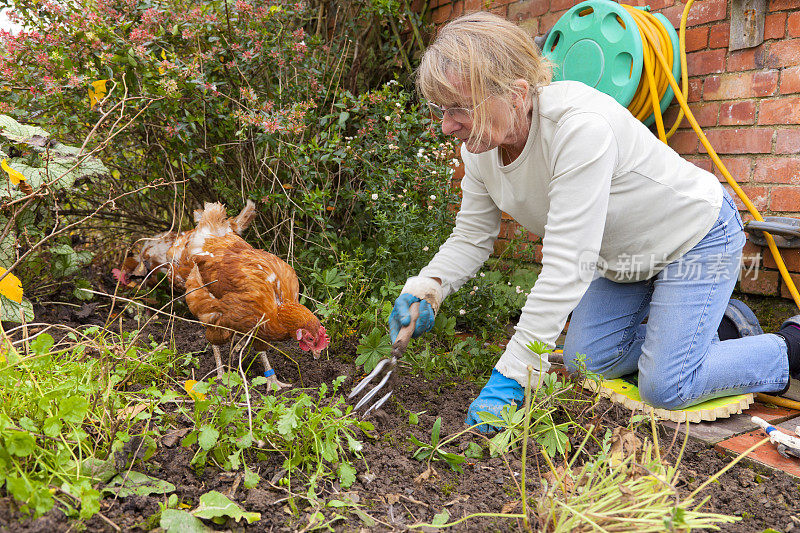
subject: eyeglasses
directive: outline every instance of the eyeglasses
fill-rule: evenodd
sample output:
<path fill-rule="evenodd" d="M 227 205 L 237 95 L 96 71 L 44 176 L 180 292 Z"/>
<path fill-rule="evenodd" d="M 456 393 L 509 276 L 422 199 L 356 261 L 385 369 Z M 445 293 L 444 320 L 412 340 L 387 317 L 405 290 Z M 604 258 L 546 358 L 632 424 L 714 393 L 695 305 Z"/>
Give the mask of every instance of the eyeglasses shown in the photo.
<path fill-rule="evenodd" d="M 475 110 L 489 99 L 491 97 L 488 97 L 472 108 L 460 107 L 451 107 L 447 108 L 430 102 L 427 102 L 428 107 L 433 116 L 439 119 L 443 119 L 446 112 L 449 117 L 458 122 L 467 122 L 472 120 Z"/>

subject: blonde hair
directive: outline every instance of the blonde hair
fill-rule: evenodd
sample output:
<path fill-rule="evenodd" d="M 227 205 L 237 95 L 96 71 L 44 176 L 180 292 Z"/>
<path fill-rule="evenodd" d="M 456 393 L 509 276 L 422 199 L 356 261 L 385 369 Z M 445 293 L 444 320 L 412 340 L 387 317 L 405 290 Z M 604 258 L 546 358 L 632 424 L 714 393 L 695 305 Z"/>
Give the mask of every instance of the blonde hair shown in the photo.
<path fill-rule="evenodd" d="M 532 37 L 517 25 L 503 18 L 488 12 L 475 12 L 458 17 L 441 28 L 435 40 L 427 49 L 422 58 L 416 77 L 417 90 L 423 98 L 437 104 L 458 107 L 476 105 L 491 96 L 499 98 L 510 104 L 514 93 L 519 88 L 513 83 L 520 79 L 526 80 L 531 87 L 526 98 L 533 99 L 539 88 L 551 82 L 551 64 L 541 56 Z M 474 123 L 472 136 L 479 140 L 488 132 L 490 119 L 486 106 L 477 106 L 473 115 Z M 464 83 L 468 88 L 473 102 L 463 102 L 463 87 Z"/>

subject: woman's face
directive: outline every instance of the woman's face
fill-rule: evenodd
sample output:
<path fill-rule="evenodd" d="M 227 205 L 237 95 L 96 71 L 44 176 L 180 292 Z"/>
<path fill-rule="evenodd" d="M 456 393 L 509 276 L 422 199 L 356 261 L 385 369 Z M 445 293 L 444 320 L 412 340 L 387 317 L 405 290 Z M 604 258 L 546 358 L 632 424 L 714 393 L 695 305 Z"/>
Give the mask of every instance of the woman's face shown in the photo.
<path fill-rule="evenodd" d="M 445 112 L 441 123 L 442 132 L 446 135 L 451 135 L 464 142 L 468 151 L 476 154 L 486 152 L 504 143 L 509 136 L 512 119 L 509 107 L 505 102 L 495 97 L 490 97 L 479 105 L 484 108 L 488 115 L 488 127 L 481 139 L 477 138 L 478 133 L 474 118 L 474 111 L 471 117 L 465 117 L 457 119 L 453 118 L 450 113 Z M 469 95 L 469 91 L 465 91 L 462 101 L 444 107 L 463 107 L 467 109 L 474 109 L 475 105 Z"/>
<path fill-rule="evenodd" d="M 482 102 L 473 102 L 467 84 L 459 83 L 456 87 L 461 87 L 459 101 L 447 103 L 444 108 L 459 107 L 474 110 L 465 117 L 465 113 L 456 113 L 460 118 L 454 118 L 451 113 L 445 112 L 441 123 L 442 132 L 446 135 L 451 135 L 463 141 L 468 151 L 475 154 L 481 153 L 494 149 L 501 145 L 511 145 L 519 142 L 519 138 L 527 138 L 527 131 L 521 132 L 514 128 L 515 121 L 513 114 L 521 111 L 499 97 L 491 96 Z M 474 117 L 476 106 L 487 113 L 488 121 L 486 130 L 483 136 L 479 139 Z M 525 124 L 525 121 L 516 120 L 516 124 Z"/>

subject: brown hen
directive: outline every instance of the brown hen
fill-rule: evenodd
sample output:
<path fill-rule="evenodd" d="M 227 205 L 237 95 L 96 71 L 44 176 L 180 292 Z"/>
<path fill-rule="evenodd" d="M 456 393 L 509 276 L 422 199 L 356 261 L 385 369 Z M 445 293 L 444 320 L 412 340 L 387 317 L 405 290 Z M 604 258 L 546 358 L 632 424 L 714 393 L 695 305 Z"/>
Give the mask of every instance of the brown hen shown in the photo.
<path fill-rule="evenodd" d="M 214 352 L 218 375 L 222 376 L 222 362 L 218 346 L 227 343 L 234 333 L 253 334 L 253 343 L 263 362 L 268 383 L 278 388 L 290 386 L 277 380 L 264 351 L 270 342 L 296 339 L 303 351 L 311 351 L 316 359 L 329 342 L 325 329 L 315 315 L 299 301 L 299 281 L 293 268 L 276 256 L 251 246 L 239 236 L 225 229 L 225 208 L 220 204 L 207 205 L 196 228 L 187 239 L 179 264 L 194 264 L 186 280 L 186 301 L 192 313 L 207 325 L 206 336 Z"/>

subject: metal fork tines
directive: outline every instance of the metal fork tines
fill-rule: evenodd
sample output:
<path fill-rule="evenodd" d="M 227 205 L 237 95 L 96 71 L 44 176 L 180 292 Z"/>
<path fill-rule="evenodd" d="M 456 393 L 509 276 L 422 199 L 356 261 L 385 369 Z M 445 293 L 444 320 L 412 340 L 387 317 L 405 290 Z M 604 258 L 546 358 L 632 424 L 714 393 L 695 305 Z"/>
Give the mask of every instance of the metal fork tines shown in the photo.
<path fill-rule="evenodd" d="M 362 397 L 355 406 L 353 410 L 355 411 L 370 402 L 384 387 L 389 381 L 398 362 L 397 357 L 381 360 L 372 371 L 355 386 L 347 399 L 352 399 L 357 396 L 371 384 L 380 379 L 375 387 Z M 389 393 L 379 400 L 364 413 L 365 415 L 374 409 L 376 409 L 388 400 L 393 391 L 390 389 Z"/>
<path fill-rule="evenodd" d="M 369 386 L 377 382 L 373 389 L 369 390 L 356 404 L 353 412 L 365 406 L 382 392 L 386 393 L 364 412 L 363 416 L 381 407 L 391 396 L 393 392 L 393 384 L 390 380 L 399 361 L 413 335 L 419 313 L 419 302 L 414 302 L 409 307 L 410 323 L 399 331 L 392 346 L 391 356 L 378 362 L 375 368 L 353 388 L 348 397 L 349 401 L 363 392 Z"/>

